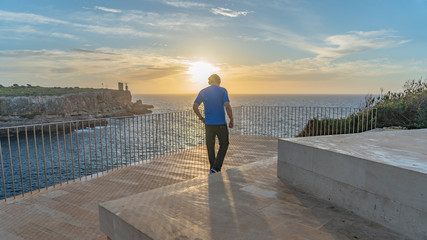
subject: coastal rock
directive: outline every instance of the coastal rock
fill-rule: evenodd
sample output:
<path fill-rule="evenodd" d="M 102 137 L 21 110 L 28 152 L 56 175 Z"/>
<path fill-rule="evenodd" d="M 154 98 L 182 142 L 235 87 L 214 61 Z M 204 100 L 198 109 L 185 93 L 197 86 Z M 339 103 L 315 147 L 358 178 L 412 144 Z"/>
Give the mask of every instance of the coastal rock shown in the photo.
<path fill-rule="evenodd" d="M 154 108 L 154 106 L 153 105 L 149 105 L 143 104 L 141 100 L 137 100 L 136 102 L 132 104 L 132 109 L 131 111 L 135 114 L 142 114 L 151 113 L 152 111 L 148 109 Z"/>
<path fill-rule="evenodd" d="M 139 100 L 132 104 L 132 96 L 129 91 L 107 90 L 98 90 L 96 91 L 67 94 L 59 96 L 27 96 L 13 97 L 0 97 L 0 127 L 21 125 L 26 124 L 34 124 L 44 122 L 74 120 L 83 119 L 128 116 L 135 114 L 142 114 L 151 113 L 152 105 L 145 105 Z"/>

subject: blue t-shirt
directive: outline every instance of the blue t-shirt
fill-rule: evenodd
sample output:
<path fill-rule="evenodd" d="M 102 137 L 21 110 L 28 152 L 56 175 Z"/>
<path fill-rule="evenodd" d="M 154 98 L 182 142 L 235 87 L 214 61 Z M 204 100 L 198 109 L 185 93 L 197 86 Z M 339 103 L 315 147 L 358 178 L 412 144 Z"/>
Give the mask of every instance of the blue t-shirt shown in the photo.
<path fill-rule="evenodd" d="M 205 124 L 210 125 L 221 125 L 226 124 L 224 105 L 225 102 L 229 102 L 228 93 L 226 89 L 222 87 L 214 85 L 212 85 L 200 91 L 195 101 L 195 103 L 201 104 L 203 101 L 205 113 Z"/>

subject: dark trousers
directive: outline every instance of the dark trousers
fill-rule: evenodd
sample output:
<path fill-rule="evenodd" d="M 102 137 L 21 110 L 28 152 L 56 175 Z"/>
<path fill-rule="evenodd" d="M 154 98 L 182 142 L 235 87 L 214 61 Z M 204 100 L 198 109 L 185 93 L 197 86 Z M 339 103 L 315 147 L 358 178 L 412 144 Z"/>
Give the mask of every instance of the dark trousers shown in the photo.
<path fill-rule="evenodd" d="M 227 125 L 206 125 L 206 142 L 208 153 L 209 160 L 211 169 L 213 168 L 218 171 L 220 171 L 228 148 L 229 142 L 229 134 L 228 130 Z M 218 137 L 219 143 L 219 148 L 216 158 L 215 155 L 215 138 Z"/>

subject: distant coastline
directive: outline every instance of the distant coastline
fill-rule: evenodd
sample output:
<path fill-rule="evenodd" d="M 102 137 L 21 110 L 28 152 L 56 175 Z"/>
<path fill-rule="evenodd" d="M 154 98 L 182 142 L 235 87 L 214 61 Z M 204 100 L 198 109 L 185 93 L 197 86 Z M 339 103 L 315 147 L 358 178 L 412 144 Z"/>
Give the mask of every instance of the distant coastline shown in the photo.
<path fill-rule="evenodd" d="M 50 122 L 58 122 L 98 118 L 121 117 L 150 113 L 154 106 L 145 104 L 140 101 L 132 102 L 132 96 L 130 91 L 124 90 L 77 88 L 49 88 L 26 86 L 5 87 L 0 86 L 0 127 L 8 127 L 22 125 L 29 125 Z"/>

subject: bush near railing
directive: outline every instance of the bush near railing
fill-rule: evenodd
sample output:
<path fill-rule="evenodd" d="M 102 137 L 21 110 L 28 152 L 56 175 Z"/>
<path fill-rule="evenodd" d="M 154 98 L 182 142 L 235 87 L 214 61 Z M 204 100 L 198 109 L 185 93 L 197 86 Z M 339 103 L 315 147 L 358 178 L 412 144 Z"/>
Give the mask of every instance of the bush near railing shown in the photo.
<path fill-rule="evenodd" d="M 375 104 L 379 111 L 378 114 L 378 127 L 385 127 L 398 126 L 409 129 L 427 128 L 427 90 L 423 91 L 425 92 L 415 94 L 404 98 L 398 99 L 391 101 L 385 101 Z"/>
<path fill-rule="evenodd" d="M 377 127 L 400 127 L 408 129 L 427 128 L 427 81 L 421 79 L 417 81 L 413 80 L 408 80 L 404 85 L 404 91 L 400 93 L 393 93 L 389 91 L 385 94 L 375 98 L 370 95 L 366 96 L 366 105 L 373 106 L 378 109 Z"/>
<path fill-rule="evenodd" d="M 344 134 L 357 133 L 366 131 L 371 130 L 375 128 L 376 120 L 376 109 L 364 109 L 355 114 L 351 114 L 351 115 L 345 118 L 335 119 L 329 118 L 321 119 L 315 118 L 308 120 L 304 128 L 296 137 L 316 136 L 329 135 Z"/>
<path fill-rule="evenodd" d="M 346 118 L 338 119 L 318 119 L 314 118 L 308 121 L 303 130 L 296 137 L 340 134 L 360 132 L 373 129 L 367 127 L 366 123 L 371 121 L 375 123 L 375 127 L 381 128 L 386 127 L 398 127 L 406 129 L 414 129 L 427 128 L 427 81 L 421 79 L 417 81 L 413 80 L 406 81 L 403 87 L 403 92 L 395 93 L 389 91 L 386 94 L 375 97 L 369 94 L 365 97 L 365 109 L 360 110 L 359 113 L 350 116 Z M 339 130 L 331 126 L 343 125 L 348 127 Z M 371 107 L 376 109 L 372 114 L 365 112 Z M 329 126 L 328 128 L 324 126 Z"/>

